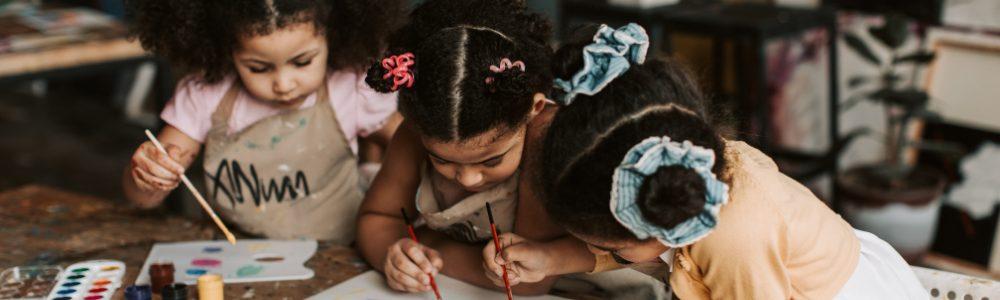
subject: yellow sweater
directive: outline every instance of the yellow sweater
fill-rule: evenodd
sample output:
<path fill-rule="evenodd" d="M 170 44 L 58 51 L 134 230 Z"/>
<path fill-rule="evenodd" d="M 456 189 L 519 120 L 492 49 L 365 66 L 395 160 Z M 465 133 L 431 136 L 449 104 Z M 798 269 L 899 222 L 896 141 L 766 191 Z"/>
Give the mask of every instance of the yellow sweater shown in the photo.
<path fill-rule="evenodd" d="M 829 299 L 834 297 L 854 272 L 860 253 L 860 245 L 851 226 L 802 185 L 778 171 L 776 164 L 766 155 L 742 142 L 727 142 L 726 156 L 730 166 L 726 174 L 731 184 L 729 202 L 721 208 L 718 225 L 709 235 L 693 244 L 676 250 L 673 260 L 673 271 L 668 278 L 675 295 L 682 299 Z"/>

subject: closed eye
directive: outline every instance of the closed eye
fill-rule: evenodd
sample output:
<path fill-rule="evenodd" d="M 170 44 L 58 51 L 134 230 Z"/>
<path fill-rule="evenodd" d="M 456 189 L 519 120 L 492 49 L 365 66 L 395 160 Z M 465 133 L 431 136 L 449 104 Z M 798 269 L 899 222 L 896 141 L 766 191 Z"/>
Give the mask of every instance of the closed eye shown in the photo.
<path fill-rule="evenodd" d="M 312 60 L 313 59 L 308 59 L 310 60 L 302 61 L 297 61 L 293 62 L 293 66 L 294 65 L 297 67 L 305 67 L 311 64 Z"/>
<path fill-rule="evenodd" d="M 502 163 L 505 156 L 506 155 L 502 155 L 488 160 L 482 163 L 484 166 L 489 167 L 495 167 L 501 163 Z"/>
<path fill-rule="evenodd" d="M 271 69 L 268 67 L 261 68 L 255 67 L 246 67 L 253 73 L 263 73 L 268 71 Z"/>

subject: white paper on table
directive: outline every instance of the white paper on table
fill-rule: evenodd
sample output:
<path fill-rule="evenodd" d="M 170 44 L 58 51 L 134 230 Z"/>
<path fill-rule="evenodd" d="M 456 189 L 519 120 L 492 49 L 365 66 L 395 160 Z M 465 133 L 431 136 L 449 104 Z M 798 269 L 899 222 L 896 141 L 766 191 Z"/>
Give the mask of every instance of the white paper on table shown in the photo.
<path fill-rule="evenodd" d="M 368 271 L 309 298 L 309 300 L 372 300 L 389 299 L 432 300 L 436 298 L 433 292 L 419 293 L 403 293 L 390 289 L 385 282 L 384 276 L 376 271 Z M 451 300 L 456 299 L 506 299 L 506 294 L 481 288 L 439 274 L 435 276 L 435 280 L 443 299 Z M 530 297 L 518 296 L 514 297 L 519 300 L 559 300 L 564 298 L 548 295 Z"/>

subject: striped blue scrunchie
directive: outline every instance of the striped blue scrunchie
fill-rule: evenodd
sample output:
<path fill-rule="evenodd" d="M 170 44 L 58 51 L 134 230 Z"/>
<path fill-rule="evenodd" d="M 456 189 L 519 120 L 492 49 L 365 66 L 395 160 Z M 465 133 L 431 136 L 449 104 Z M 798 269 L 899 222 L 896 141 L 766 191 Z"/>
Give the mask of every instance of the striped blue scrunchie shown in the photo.
<path fill-rule="evenodd" d="M 584 47 L 583 51 L 584 67 L 569 80 L 555 79 L 554 83 L 556 87 L 563 90 L 566 94 L 560 99 L 561 105 L 570 105 L 577 94 L 593 95 L 599 92 L 610 82 L 627 71 L 632 63 L 640 65 L 644 62 L 649 45 L 649 39 L 645 29 L 633 22 L 618 29 L 613 29 L 603 24 L 595 35 L 593 43 Z"/>
<path fill-rule="evenodd" d="M 720 209 L 728 200 L 728 185 L 718 179 L 711 170 L 715 162 L 715 154 L 712 150 L 694 145 L 689 141 L 678 143 L 665 136 L 647 138 L 629 150 L 621 164 L 614 170 L 610 204 L 612 213 L 617 220 L 640 239 L 655 238 L 665 245 L 675 248 L 689 245 L 706 236 L 715 227 Z M 644 217 L 637 202 L 639 190 L 646 177 L 656 172 L 660 166 L 680 166 L 693 170 L 705 181 L 706 191 L 705 207 L 701 213 L 671 228 L 663 228 L 648 221 Z"/>

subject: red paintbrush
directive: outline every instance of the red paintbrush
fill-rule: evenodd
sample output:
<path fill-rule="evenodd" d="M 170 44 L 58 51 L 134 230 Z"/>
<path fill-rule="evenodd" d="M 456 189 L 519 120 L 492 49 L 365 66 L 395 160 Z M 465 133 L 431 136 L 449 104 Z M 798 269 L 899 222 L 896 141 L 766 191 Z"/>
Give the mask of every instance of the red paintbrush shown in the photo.
<path fill-rule="evenodd" d="M 490 227 L 492 232 L 495 247 L 498 255 L 502 252 L 501 244 L 498 236 L 498 232 L 496 228 L 492 212 L 491 206 L 487 201 L 486 206 L 488 215 L 490 223 Z M 513 300 L 512 291 L 509 282 L 507 270 L 505 265 L 501 267 L 503 267 L 503 277 L 507 294 L 508 300 Z"/>
<path fill-rule="evenodd" d="M 401 212 L 404 219 L 406 223 L 409 236 L 414 242 L 419 243 L 411 222 L 408 216 L 405 211 L 405 208 L 401 208 Z M 443 299 L 436 284 L 433 274 L 428 273 L 430 280 L 430 284 L 433 289 L 434 293 L 435 293 L 436 299 L 441 300 Z"/>

